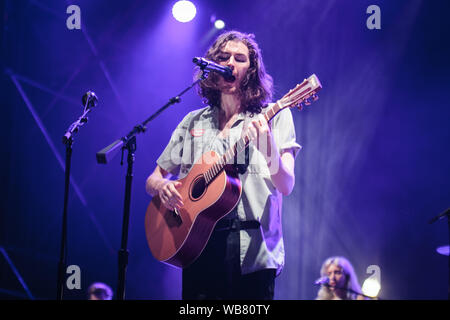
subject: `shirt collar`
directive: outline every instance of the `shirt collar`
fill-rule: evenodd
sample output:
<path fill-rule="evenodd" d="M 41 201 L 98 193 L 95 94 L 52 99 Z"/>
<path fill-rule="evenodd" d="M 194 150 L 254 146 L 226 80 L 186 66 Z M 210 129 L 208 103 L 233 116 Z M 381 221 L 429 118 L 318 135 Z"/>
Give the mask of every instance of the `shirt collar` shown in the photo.
<path fill-rule="evenodd" d="M 207 118 L 211 117 L 214 123 L 216 128 L 220 127 L 219 126 L 218 120 L 219 114 L 219 108 L 217 107 L 209 106 L 207 110 L 200 116 L 203 118 Z M 235 123 L 233 126 L 234 127 L 236 123 L 244 120 L 250 114 L 246 111 L 239 113 L 236 118 Z"/>

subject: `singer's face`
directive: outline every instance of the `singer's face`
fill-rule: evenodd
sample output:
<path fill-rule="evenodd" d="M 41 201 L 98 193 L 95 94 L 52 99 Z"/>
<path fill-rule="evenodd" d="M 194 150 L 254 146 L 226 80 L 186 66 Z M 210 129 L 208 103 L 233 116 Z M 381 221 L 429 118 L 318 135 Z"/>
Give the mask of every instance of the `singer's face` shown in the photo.
<path fill-rule="evenodd" d="M 228 41 L 220 53 L 218 59 L 219 64 L 224 66 L 228 66 L 232 70 L 236 80 L 232 82 L 227 82 L 221 77 L 219 81 L 219 86 L 222 92 L 225 93 L 232 94 L 238 92 L 239 87 L 248 70 L 250 65 L 249 52 L 248 48 L 244 43 L 240 41 L 233 41 Z"/>
<path fill-rule="evenodd" d="M 334 264 L 332 264 L 328 267 L 327 271 L 327 275 L 329 279 L 329 280 L 330 289 L 333 290 L 336 289 L 332 287 L 344 288 L 345 287 L 346 279 L 345 275 L 341 267 L 338 266 Z"/>

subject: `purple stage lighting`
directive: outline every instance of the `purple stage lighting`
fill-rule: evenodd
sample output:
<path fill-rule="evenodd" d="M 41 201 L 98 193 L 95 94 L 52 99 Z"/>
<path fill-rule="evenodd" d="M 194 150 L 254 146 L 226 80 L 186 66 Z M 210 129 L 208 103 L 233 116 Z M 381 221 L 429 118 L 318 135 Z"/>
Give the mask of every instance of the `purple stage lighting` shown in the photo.
<path fill-rule="evenodd" d="M 217 19 L 214 23 L 215 28 L 219 30 L 223 29 L 225 26 L 225 24 L 223 20 L 218 19 L 218 21 Z"/>
<path fill-rule="evenodd" d="M 174 17 L 177 21 L 185 23 L 190 21 L 195 18 L 196 12 L 196 8 L 195 6 L 192 2 L 184 0 L 183 1 L 179 1 L 175 3 L 172 9 L 172 13 Z"/>

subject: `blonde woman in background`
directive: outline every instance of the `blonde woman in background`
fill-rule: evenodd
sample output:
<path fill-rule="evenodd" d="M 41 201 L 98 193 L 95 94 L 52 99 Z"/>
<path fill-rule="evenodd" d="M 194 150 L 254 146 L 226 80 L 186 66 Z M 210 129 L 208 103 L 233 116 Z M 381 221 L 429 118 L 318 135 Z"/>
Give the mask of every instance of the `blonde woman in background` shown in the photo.
<path fill-rule="evenodd" d="M 361 288 L 359 284 L 352 264 L 344 257 L 329 257 L 322 265 L 320 274 L 325 280 L 318 292 L 316 300 L 364 300 L 364 297 L 361 293 Z"/>

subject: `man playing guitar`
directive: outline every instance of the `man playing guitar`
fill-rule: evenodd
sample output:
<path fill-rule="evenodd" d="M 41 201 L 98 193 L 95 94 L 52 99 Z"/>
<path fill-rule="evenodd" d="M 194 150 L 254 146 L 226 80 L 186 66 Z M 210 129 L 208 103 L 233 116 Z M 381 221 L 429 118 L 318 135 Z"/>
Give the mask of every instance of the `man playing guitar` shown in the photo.
<path fill-rule="evenodd" d="M 189 197 L 181 193 L 181 189 L 186 182 L 170 180 L 172 176 L 185 177 L 199 159 L 206 152 L 211 150 L 221 155 L 243 136 L 251 141 L 241 154 L 235 154 L 227 171 L 230 175 L 230 190 L 237 195 L 236 202 L 215 225 L 207 243 L 198 258 L 187 266 L 183 265 L 182 299 L 273 299 L 275 277 L 280 273 L 284 263 L 284 248 L 282 232 L 282 195 L 289 195 L 293 189 L 295 180 L 294 171 L 294 159 L 301 147 L 296 141 L 294 125 L 291 110 L 282 110 L 269 120 L 263 114 L 272 98 L 272 77 L 266 73 L 259 48 L 252 34 L 230 31 L 219 36 L 207 52 L 205 58 L 232 69 L 235 80 L 231 82 L 219 75 L 211 73 L 208 79 L 200 82 L 199 93 L 208 106 L 191 112 L 182 120 L 173 133 L 169 143 L 157 161 L 157 166 L 146 182 L 146 192 L 158 199 L 159 211 L 170 212 L 170 219 L 178 218 L 178 225 L 186 222 L 186 200 L 194 203 L 206 193 L 205 185 L 209 182 L 207 174 L 201 175 L 203 188 L 194 186 Z"/>

